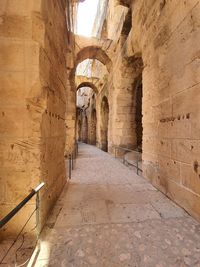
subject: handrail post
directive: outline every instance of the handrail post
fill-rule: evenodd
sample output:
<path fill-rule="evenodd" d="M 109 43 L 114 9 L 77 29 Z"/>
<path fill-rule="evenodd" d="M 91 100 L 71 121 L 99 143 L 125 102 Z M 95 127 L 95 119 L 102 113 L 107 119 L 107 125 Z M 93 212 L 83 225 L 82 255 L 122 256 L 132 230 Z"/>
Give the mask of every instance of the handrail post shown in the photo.
<path fill-rule="evenodd" d="M 74 157 L 72 152 L 71 157 L 72 164 L 71 165 L 73 171 L 74 168 Z"/>
<path fill-rule="evenodd" d="M 137 176 L 139 172 L 138 169 L 138 153 L 136 151 L 137 155 L 137 163 L 136 161 L 137 167 Z"/>
<path fill-rule="evenodd" d="M 132 164 L 137 170 L 136 172 L 139 176 L 139 171 L 143 172 L 144 171 L 140 168 L 139 163 L 140 159 L 139 161 L 140 157 L 140 152 L 137 150 L 130 149 L 119 146 L 114 146 L 115 150 L 114 152 L 115 156 L 116 159 L 117 155 L 117 149 L 120 149 L 124 151 L 127 151 L 136 153 L 136 163 Z M 127 160 L 125 160 L 125 153 L 122 157 L 122 161 L 124 165 L 129 164 Z M 134 161 L 135 163 L 135 160 Z"/>
<path fill-rule="evenodd" d="M 69 167 L 69 179 L 71 179 L 71 154 L 69 154 L 69 161 L 68 159 L 69 164 L 68 169 Z"/>
<path fill-rule="evenodd" d="M 31 191 L 18 205 L 3 218 L 0 222 L 0 228 L 1 228 L 9 221 L 10 221 L 11 218 L 15 216 L 18 211 L 21 210 L 22 207 L 36 194 L 38 194 L 39 190 L 46 184 L 43 182 L 41 182 L 36 188 L 31 190 Z M 37 207 L 37 201 L 36 203 L 36 209 Z"/>
<path fill-rule="evenodd" d="M 39 190 L 36 195 L 36 224 L 37 228 L 36 226 L 36 233 L 38 239 L 39 237 L 39 233 L 40 231 L 38 226 L 39 226 L 40 217 L 39 210 Z"/>
<path fill-rule="evenodd" d="M 74 159 L 78 158 L 77 157 L 76 144 L 75 142 L 73 153 L 74 153 Z"/>

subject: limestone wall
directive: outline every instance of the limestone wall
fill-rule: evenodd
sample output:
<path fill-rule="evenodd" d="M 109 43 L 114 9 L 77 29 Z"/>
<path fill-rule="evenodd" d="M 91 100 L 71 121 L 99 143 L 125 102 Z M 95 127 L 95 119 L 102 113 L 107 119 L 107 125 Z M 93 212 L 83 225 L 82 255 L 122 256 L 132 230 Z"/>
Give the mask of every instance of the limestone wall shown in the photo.
<path fill-rule="evenodd" d="M 48 214 L 50 209 L 59 195 L 66 180 L 66 173 L 64 159 L 64 154 L 66 138 L 66 126 L 65 122 L 67 98 L 69 95 L 69 88 L 67 88 L 67 45 L 70 46 L 66 23 L 66 13 L 65 15 L 66 4 L 65 0 L 56 1 L 43 0 L 42 5 L 42 15 L 45 27 L 44 45 L 40 49 L 40 78 L 42 89 L 46 95 L 45 111 L 42 116 L 41 133 L 42 137 L 41 156 L 41 179 L 45 181 L 46 185 L 44 190 L 41 193 L 41 222 L 44 222 L 46 217 Z"/>
<path fill-rule="evenodd" d="M 0 47 L 2 54 L 0 69 L 1 73 L 0 104 L 1 109 L 0 130 L 0 202 L 1 200 L 0 211 L 1 218 L 26 196 L 29 191 L 41 181 L 45 181 L 45 187 L 40 193 L 39 226 L 42 226 L 49 211 L 61 191 L 66 180 L 66 173 L 64 163 L 64 151 L 66 139 L 65 121 L 67 82 L 66 68 L 67 64 L 66 55 L 66 49 L 70 44 L 67 38 L 66 15 L 65 11 L 66 5 L 65 0 L 53 1 L 45 0 L 13 1 L 5 0 L 0 3 L 1 20 L 0 29 Z M 22 209 L 2 231 L 1 235 L 16 234 L 35 208 L 35 198 Z M 27 228 L 32 229 L 36 222 L 36 214 Z"/>
<path fill-rule="evenodd" d="M 1 175 L 0 198 L 1 202 L 0 209 L 1 218 L 5 215 L 19 202 L 26 196 L 31 188 L 37 185 L 39 181 L 38 177 L 41 177 L 40 163 L 41 149 L 41 135 L 40 128 L 45 99 L 42 94 L 39 73 L 39 66 L 40 44 L 33 39 L 32 26 L 34 30 L 36 20 L 40 20 L 37 15 L 40 9 L 40 5 L 33 5 L 33 1 L 22 1 L 21 5 L 15 4 L 10 1 L 3 1 L 1 4 L 0 46 L 1 54 L 1 85 L 0 98 L 1 104 L 0 135 L 1 165 L 0 169 Z M 35 207 L 35 199 L 33 199 L 4 229 L 4 231 L 15 232 L 15 227 L 20 229 Z M 35 215 L 32 222 L 35 223 Z M 43 24 L 40 30 L 43 31 Z"/>
<path fill-rule="evenodd" d="M 200 20 L 200 3 L 198 0 L 186 1 L 139 1 L 134 1 L 132 8 L 133 12 L 132 16 L 133 30 L 131 39 L 132 53 L 140 52 L 144 63 L 143 78 L 143 149 L 144 175 L 157 187 L 178 203 L 194 216 L 200 219 L 200 171 L 199 167 L 200 155 L 200 126 L 199 122 L 200 116 L 200 66 L 199 62 Z"/>
<path fill-rule="evenodd" d="M 66 77 L 70 80 L 67 83 L 66 91 L 67 97 L 66 107 L 65 120 L 66 141 L 65 144 L 65 154 L 66 156 L 73 152 L 75 148 L 76 134 L 76 93 L 75 84 L 74 80 L 71 81 L 72 78 L 69 76 Z"/>

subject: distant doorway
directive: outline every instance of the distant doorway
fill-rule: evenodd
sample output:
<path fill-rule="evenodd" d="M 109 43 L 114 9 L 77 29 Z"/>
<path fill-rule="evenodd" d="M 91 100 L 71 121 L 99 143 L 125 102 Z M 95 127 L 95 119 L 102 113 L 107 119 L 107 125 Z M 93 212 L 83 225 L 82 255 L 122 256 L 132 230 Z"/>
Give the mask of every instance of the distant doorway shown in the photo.
<path fill-rule="evenodd" d="M 138 150 L 142 152 L 142 144 L 143 134 L 142 117 L 142 99 L 143 95 L 142 84 L 142 74 L 141 76 L 140 74 L 136 80 L 135 87 L 135 99 L 136 103 L 135 118 L 136 128 L 137 146 Z"/>
<path fill-rule="evenodd" d="M 101 103 L 101 149 L 106 152 L 108 151 L 108 131 L 109 115 L 109 107 L 108 100 L 106 96 L 104 96 Z"/>
<path fill-rule="evenodd" d="M 84 143 L 88 143 L 88 120 L 86 115 L 83 116 L 82 129 L 82 140 Z"/>
<path fill-rule="evenodd" d="M 91 123 L 90 142 L 92 145 L 96 145 L 96 128 L 97 122 L 96 109 L 93 109 L 91 115 Z"/>

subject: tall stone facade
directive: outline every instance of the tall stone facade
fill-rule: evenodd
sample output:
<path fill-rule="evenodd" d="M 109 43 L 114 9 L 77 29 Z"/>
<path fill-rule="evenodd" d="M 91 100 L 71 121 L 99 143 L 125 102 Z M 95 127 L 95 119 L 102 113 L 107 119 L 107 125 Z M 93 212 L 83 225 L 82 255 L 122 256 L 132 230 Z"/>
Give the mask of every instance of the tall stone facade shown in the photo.
<path fill-rule="evenodd" d="M 0 158 L 0 199 L 1 203 L 0 208 L 1 219 L 13 208 L 35 187 L 42 181 L 46 183 L 40 193 L 39 202 L 39 209 L 33 216 L 28 226 L 30 230 L 36 226 L 41 229 L 52 206 L 55 202 L 67 180 L 64 159 L 64 155 L 66 140 L 66 111 L 69 106 L 68 100 L 71 88 L 69 84 L 67 72 L 72 60 L 67 50 L 73 46 L 73 39 L 71 38 L 69 20 L 71 5 L 64 0 L 53 1 L 45 0 L 27 0 L 17 1 L 4 0 L 0 2 L 1 21 L 0 25 L 1 73 L 0 103 L 1 108 L 0 131 Z M 36 201 L 34 197 L 1 231 L 1 236 L 16 235 L 36 208 Z M 75 117 L 75 107 L 74 114 L 67 114 Z M 75 100 L 71 105 L 75 105 Z"/>
<path fill-rule="evenodd" d="M 142 101 L 143 125 L 143 156 L 144 176 L 151 180 L 153 184 L 183 207 L 194 216 L 200 219 L 200 181 L 199 176 L 200 172 L 199 168 L 200 142 L 199 135 L 200 125 L 197 123 L 200 117 L 200 109 L 199 105 L 200 97 L 199 76 L 200 72 L 199 57 L 199 48 L 197 44 L 200 39 L 200 20 L 199 16 L 200 10 L 200 1 L 146 1 L 143 3 L 136 1 L 132 4 L 132 27 L 137 30 L 131 32 L 128 47 L 133 55 L 140 54 L 144 62 L 143 79 L 143 97 Z"/>

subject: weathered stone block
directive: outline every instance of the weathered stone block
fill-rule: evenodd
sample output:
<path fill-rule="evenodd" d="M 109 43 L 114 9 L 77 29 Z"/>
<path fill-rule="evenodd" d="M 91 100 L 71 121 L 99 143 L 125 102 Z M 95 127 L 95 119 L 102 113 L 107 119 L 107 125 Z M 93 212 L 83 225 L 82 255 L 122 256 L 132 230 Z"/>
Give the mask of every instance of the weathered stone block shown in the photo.
<path fill-rule="evenodd" d="M 185 187 L 190 189 L 197 194 L 199 194 L 200 196 L 200 167 L 197 162 L 197 166 L 195 168 L 195 164 L 191 165 L 185 164 L 181 164 L 181 171 L 182 183 Z"/>
<path fill-rule="evenodd" d="M 200 161 L 200 141 L 198 140 L 176 139 L 178 140 L 172 140 L 172 158 L 178 161 L 185 162 L 183 163 L 193 164 L 193 162 L 198 161 Z"/>
<path fill-rule="evenodd" d="M 170 179 L 178 183 L 180 183 L 181 174 L 180 171 L 180 163 L 177 161 L 172 160 L 167 157 L 159 157 L 158 161 L 159 167 L 159 174 L 161 177 L 165 177 L 166 179 Z"/>
<path fill-rule="evenodd" d="M 24 42 L 23 42 L 20 40 L 10 40 L 2 39 L 0 44 L 1 56 L 0 66 L 0 70 L 9 71 L 24 71 Z"/>
<path fill-rule="evenodd" d="M 1 15 L 0 34 L 1 36 L 11 38 L 18 38 L 27 39 L 31 38 L 32 34 L 31 29 L 32 31 L 32 22 L 30 17 L 18 15 L 3 15 L 2 17 Z"/>

